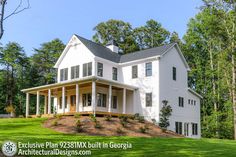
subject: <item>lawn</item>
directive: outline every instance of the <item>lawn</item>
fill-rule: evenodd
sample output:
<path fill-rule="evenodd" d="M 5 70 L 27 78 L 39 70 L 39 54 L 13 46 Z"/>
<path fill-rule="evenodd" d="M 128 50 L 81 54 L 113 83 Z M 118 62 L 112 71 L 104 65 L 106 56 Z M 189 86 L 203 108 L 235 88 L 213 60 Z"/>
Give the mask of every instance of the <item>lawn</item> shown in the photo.
<path fill-rule="evenodd" d="M 190 156 L 188 157 L 197 156 L 207 156 L 211 157 L 222 156 L 226 157 L 229 156 L 236 156 L 236 141 L 230 140 L 204 139 L 196 140 L 197 139 L 179 138 L 145 138 L 121 137 L 109 137 L 93 136 L 71 135 L 59 133 L 48 129 L 41 126 L 42 122 L 46 119 L 40 118 L 36 118 L 34 119 L 0 119 L 0 141 L 1 145 L 5 140 L 12 140 L 16 142 L 54 142 L 56 143 L 61 141 L 98 142 L 110 142 L 121 143 L 128 142 L 132 143 L 132 148 L 124 150 L 122 149 L 110 149 L 106 148 L 100 149 L 90 149 L 92 153 L 92 156 L 148 156 L 152 157 L 156 156 L 161 157 L 177 157 Z"/>

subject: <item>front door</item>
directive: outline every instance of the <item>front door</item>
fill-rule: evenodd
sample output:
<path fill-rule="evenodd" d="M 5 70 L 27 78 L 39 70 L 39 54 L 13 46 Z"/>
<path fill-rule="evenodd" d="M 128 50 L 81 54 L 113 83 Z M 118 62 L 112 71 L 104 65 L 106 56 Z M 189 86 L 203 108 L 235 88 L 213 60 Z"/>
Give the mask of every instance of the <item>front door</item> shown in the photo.
<path fill-rule="evenodd" d="M 75 112 L 76 110 L 75 111 L 76 105 L 76 96 L 75 95 L 71 95 L 70 100 L 70 112 Z"/>
<path fill-rule="evenodd" d="M 185 136 L 189 136 L 189 123 L 184 123 L 184 134 Z"/>

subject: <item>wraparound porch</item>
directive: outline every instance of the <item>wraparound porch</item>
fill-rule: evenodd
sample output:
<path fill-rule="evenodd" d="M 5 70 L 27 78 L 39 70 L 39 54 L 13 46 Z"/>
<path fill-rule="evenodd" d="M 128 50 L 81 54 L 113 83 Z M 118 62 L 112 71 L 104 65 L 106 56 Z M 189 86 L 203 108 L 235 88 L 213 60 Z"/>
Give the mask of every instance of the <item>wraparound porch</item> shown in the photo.
<path fill-rule="evenodd" d="M 94 77 L 88 77 L 71 81 L 67 81 L 62 83 L 58 83 L 27 89 L 21 90 L 26 93 L 26 118 L 29 114 L 30 95 L 36 95 L 37 100 L 36 103 L 36 116 L 40 115 L 63 114 L 73 114 L 78 112 L 82 113 L 86 113 L 86 112 L 95 114 L 98 113 L 129 114 L 134 114 L 134 107 L 135 101 L 136 87 L 131 86 L 119 83 L 115 81 L 106 80 L 102 78 Z M 44 99 L 43 111 L 40 112 L 40 102 L 42 95 Z"/>

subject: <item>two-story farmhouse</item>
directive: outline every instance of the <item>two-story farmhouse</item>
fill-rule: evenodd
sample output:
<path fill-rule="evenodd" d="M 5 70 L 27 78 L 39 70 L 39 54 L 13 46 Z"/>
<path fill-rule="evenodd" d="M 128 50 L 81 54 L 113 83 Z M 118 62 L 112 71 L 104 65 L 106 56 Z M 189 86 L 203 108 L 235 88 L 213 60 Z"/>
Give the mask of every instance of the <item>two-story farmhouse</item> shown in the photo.
<path fill-rule="evenodd" d="M 181 51 L 176 43 L 161 46 L 128 54 L 122 54 L 118 53 L 118 47 L 112 42 L 106 47 L 76 35 L 73 35 L 54 67 L 57 68 L 57 83 L 26 89 L 22 90 L 26 95 L 26 117 L 29 116 L 29 100 L 30 94 L 37 95 L 36 111 L 36 115 L 57 113 L 72 114 L 76 112 L 91 114 L 133 114 L 138 113 L 144 116 L 147 120 L 156 119 L 157 123 L 159 120 L 159 112 L 163 104 L 163 100 L 167 100 L 173 110 L 170 119 L 170 125 L 168 129 L 175 131 L 180 134 L 184 134 L 185 136 L 198 138 L 201 136 L 200 127 L 200 100 L 201 96 L 189 88 L 187 84 L 189 67 Z M 44 111 L 40 112 L 40 96 L 44 96 Z"/>

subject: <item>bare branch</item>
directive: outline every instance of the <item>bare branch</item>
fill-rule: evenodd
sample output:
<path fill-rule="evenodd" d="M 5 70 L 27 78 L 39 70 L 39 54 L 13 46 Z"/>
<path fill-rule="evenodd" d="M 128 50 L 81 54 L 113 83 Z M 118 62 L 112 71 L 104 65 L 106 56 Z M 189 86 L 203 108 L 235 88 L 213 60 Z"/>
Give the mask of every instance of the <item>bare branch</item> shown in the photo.
<path fill-rule="evenodd" d="M 21 9 L 19 8 L 22 6 L 23 0 L 20 0 L 20 2 L 13 12 L 8 15 L 2 19 L 5 20 L 10 17 L 23 11 L 30 8 L 30 4 L 29 0 L 27 0 L 27 6 Z"/>

